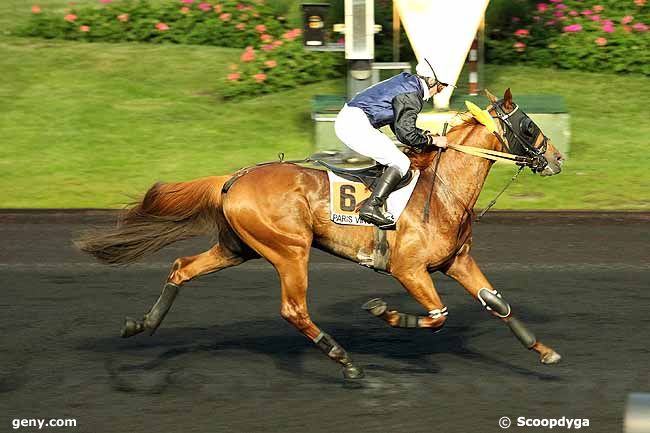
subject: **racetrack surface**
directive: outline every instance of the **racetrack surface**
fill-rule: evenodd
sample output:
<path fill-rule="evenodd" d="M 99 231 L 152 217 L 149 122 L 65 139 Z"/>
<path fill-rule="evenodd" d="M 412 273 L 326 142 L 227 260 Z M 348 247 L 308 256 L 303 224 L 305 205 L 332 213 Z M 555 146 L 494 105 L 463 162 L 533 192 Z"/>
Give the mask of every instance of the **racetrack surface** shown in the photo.
<path fill-rule="evenodd" d="M 156 335 L 120 339 L 119 330 L 125 316 L 140 317 L 155 302 L 174 257 L 199 253 L 209 246 L 208 238 L 181 242 L 130 268 L 105 268 L 74 250 L 69 239 L 96 218 L 0 217 L 0 274 L 3 286 L 0 294 L 0 432 L 10 431 L 13 418 L 77 418 L 77 429 L 51 428 L 40 431 L 107 432 L 498 432 L 499 417 L 558 418 L 589 418 L 589 432 L 620 432 L 627 393 L 650 391 L 650 315 L 650 264 L 648 219 L 581 218 L 497 218 L 475 226 L 473 252 L 486 274 L 540 340 L 556 349 L 564 358 L 558 366 L 541 366 L 536 355 L 523 349 L 504 325 L 484 311 L 456 282 L 436 273 L 432 277 L 451 314 L 444 329 L 436 335 L 424 330 L 395 330 L 360 309 L 361 303 L 378 296 L 399 310 L 424 314 L 418 304 L 391 278 L 315 250 L 313 254 L 309 294 L 310 310 L 315 322 L 339 341 L 366 372 L 366 378 L 357 382 L 344 382 L 340 369 L 279 316 L 279 282 L 274 270 L 260 259 L 188 283 Z M 543 428 L 513 426 L 508 431 L 550 431 Z"/>

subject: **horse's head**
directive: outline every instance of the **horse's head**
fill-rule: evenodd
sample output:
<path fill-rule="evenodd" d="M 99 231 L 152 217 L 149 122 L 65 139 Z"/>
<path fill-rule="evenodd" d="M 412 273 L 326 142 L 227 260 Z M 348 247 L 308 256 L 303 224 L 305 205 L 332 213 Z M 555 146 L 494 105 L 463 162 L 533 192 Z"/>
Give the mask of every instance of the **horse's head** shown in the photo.
<path fill-rule="evenodd" d="M 562 154 L 543 133 L 540 129 L 518 105 L 513 102 L 509 87 L 505 92 L 503 99 L 499 100 L 486 89 L 486 93 L 491 103 L 487 110 L 495 117 L 499 119 L 503 137 L 508 148 L 500 150 L 510 153 L 531 158 L 533 162 L 532 170 L 543 176 L 552 176 L 560 173 L 563 162 L 565 158 Z"/>

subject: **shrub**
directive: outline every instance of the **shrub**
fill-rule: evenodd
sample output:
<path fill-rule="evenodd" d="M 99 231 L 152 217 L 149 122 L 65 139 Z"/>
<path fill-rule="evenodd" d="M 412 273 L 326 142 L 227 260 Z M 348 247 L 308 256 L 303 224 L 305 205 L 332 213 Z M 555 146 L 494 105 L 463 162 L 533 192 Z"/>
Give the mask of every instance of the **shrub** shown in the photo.
<path fill-rule="evenodd" d="M 32 19 L 18 31 L 24 36 L 92 41 L 119 42 L 135 41 L 156 43 L 167 42 L 173 43 L 211 45 L 241 48 L 258 42 L 261 33 L 278 36 L 287 30 L 282 20 L 276 19 L 271 8 L 261 0 L 223 0 L 219 1 L 187 0 L 177 0 L 161 3 L 142 0 L 127 0 L 121 1 L 101 0 L 96 7 L 82 7 L 69 9 L 63 15 L 48 12 L 40 8 L 33 8 Z"/>
<path fill-rule="evenodd" d="M 526 14 L 511 17 L 509 25 L 492 30 L 487 42 L 489 61 L 502 64 L 525 63 L 540 66 L 552 66 L 568 69 L 580 69 L 594 71 L 627 72 L 650 75 L 650 33 L 647 28 L 650 21 L 649 7 L 644 0 L 539 0 Z"/>
<path fill-rule="evenodd" d="M 303 46 L 300 29 L 294 29 L 286 32 L 278 38 L 264 41 L 256 46 L 247 46 L 240 56 L 240 62 L 230 65 L 230 71 L 224 79 L 222 94 L 227 98 L 234 98 L 256 94 L 261 94 L 275 92 L 305 84 L 341 76 L 343 64 L 343 55 L 323 52 L 306 51 Z"/>

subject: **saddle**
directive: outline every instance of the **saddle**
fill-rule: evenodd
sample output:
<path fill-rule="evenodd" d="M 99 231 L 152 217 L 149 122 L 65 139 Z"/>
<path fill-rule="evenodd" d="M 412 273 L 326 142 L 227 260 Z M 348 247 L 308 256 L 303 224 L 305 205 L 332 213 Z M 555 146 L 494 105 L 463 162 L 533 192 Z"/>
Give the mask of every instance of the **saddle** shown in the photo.
<path fill-rule="evenodd" d="M 347 180 L 364 184 L 368 189 L 373 190 L 377 180 L 383 173 L 386 167 L 379 164 L 373 166 L 356 169 L 349 169 L 335 166 L 321 160 L 315 159 L 312 162 L 319 164 L 341 177 Z M 398 190 L 408 185 L 412 181 L 413 173 L 410 169 L 397 186 L 394 191 Z"/>

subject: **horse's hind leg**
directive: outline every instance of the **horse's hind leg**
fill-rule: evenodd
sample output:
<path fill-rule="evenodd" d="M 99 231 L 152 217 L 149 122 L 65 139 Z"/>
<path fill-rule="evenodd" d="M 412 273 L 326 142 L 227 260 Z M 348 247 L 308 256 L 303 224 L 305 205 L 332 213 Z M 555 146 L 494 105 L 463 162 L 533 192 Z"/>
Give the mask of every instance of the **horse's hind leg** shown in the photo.
<path fill-rule="evenodd" d="M 518 319 L 512 313 L 511 307 L 491 285 L 483 274 L 474 260 L 469 254 L 465 253 L 456 257 L 445 273 L 456 280 L 492 314 L 506 323 L 517 338 L 525 347 L 539 353 L 541 362 L 545 364 L 554 364 L 560 361 L 561 357 L 557 352 L 538 341 L 532 332 Z"/>
<path fill-rule="evenodd" d="M 152 336 L 170 309 L 182 284 L 198 276 L 218 271 L 226 268 L 240 264 L 246 260 L 217 244 L 209 250 L 201 254 L 176 259 L 160 296 L 149 312 L 145 314 L 142 320 L 127 318 L 122 328 L 121 336 L 125 338 L 146 331 Z"/>

